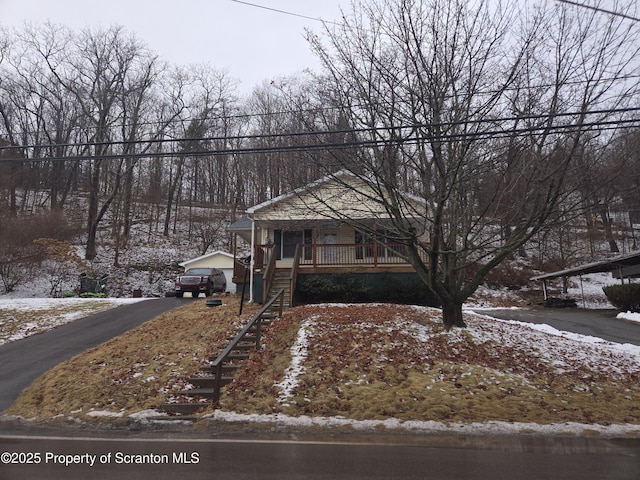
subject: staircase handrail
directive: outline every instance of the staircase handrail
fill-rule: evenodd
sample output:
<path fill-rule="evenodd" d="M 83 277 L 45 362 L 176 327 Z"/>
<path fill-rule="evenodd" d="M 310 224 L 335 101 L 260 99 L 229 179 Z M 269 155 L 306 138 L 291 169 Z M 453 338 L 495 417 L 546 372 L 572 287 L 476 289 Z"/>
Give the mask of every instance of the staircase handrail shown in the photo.
<path fill-rule="evenodd" d="M 295 252 L 294 259 L 289 278 L 290 292 L 290 306 L 293 306 L 293 302 L 296 285 L 299 268 L 300 264 L 300 260 L 304 249 L 304 244 L 297 244 Z"/>
<path fill-rule="evenodd" d="M 269 258 L 267 262 L 263 277 L 263 287 L 262 298 L 265 299 L 271 286 L 272 281 L 276 266 L 276 250 L 272 245 L 268 250 L 269 254 Z"/>
<path fill-rule="evenodd" d="M 238 333 L 224 350 L 214 359 L 210 365 L 215 374 L 215 378 L 213 402 L 214 406 L 219 401 L 222 385 L 223 364 L 252 327 L 256 326 L 256 331 L 255 348 L 257 351 L 260 347 L 261 331 L 263 317 L 279 298 L 280 301 L 278 317 L 282 317 L 284 305 L 283 303 L 284 295 L 284 289 L 281 289 L 267 302 L 263 306 Z"/>

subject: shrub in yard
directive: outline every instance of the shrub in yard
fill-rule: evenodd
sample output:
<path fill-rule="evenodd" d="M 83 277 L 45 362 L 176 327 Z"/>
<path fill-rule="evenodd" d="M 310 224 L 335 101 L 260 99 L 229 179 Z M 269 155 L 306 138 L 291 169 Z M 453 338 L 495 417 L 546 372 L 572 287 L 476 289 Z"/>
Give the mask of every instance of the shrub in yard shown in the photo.
<path fill-rule="evenodd" d="M 622 285 L 615 285 L 603 287 L 603 290 L 609 302 L 621 311 L 640 312 L 640 284 L 626 284 Z"/>
<path fill-rule="evenodd" d="M 369 301 L 388 303 L 409 304 L 421 305 L 435 307 L 440 307 L 441 303 L 434 293 L 418 278 L 406 278 L 403 280 L 393 277 L 382 275 L 379 283 L 371 288 Z"/>
<path fill-rule="evenodd" d="M 505 287 L 511 290 L 518 290 L 528 285 L 529 283 L 529 270 L 516 263 L 510 262 L 503 262 L 491 271 L 485 278 L 484 283 L 491 288 L 500 288 Z"/>
<path fill-rule="evenodd" d="M 298 289 L 297 294 L 302 303 L 325 302 L 360 302 L 367 301 L 367 287 L 361 283 L 350 274 L 337 274 L 329 276 L 311 276 L 304 281 Z"/>
<path fill-rule="evenodd" d="M 347 273 L 342 274 L 309 276 L 299 286 L 296 292 L 297 300 L 301 303 L 332 302 L 339 303 L 354 303 L 371 302 L 413 304 L 435 306 L 440 306 L 439 302 L 435 295 L 418 279 L 401 279 L 396 277 L 378 274 L 360 276 Z"/>

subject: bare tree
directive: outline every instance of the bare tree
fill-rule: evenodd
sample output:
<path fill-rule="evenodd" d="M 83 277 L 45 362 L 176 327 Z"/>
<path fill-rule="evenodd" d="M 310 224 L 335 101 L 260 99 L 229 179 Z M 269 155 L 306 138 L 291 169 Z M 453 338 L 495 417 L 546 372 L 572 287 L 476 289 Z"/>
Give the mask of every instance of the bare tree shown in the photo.
<path fill-rule="evenodd" d="M 140 126 L 140 115 L 157 71 L 157 61 L 135 37 L 126 35 L 121 27 L 112 27 L 105 31 L 85 31 L 75 38 L 73 45 L 67 46 L 64 58 L 44 56 L 51 71 L 60 83 L 74 98 L 81 109 L 84 120 L 83 130 L 87 144 L 86 155 L 90 157 L 89 166 L 89 199 L 87 213 L 87 237 L 85 257 L 89 260 L 95 258 L 97 251 L 96 237 L 99 225 L 135 164 L 131 159 Z M 113 161 L 108 159 L 114 156 L 121 156 Z"/>
<path fill-rule="evenodd" d="M 421 279 L 442 301 L 444 327 L 463 326 L 462 305 L 492 269 L 520 248 L 551 219 L 559 217 L 575 196 L 565 188 L 581 147 L 602 121 L 611 119 L 635 86 L 625 84 L 639 45 L 637 26 L 625 20 L 550 2 L 493 2 L 481 0 L 381 0 L 357 5 L 341 26 L 327 26 L 325 37 L 309 36 L 310 43 L 324 64 L 335 100 L 362 146 L 341 167 L 359 178 L 370 201 L 388 213 L 374 225 L 343 218 L 360 230 L 371 233 L 381 228 L 404 246 L 399 252 L 413 265 Z"/>

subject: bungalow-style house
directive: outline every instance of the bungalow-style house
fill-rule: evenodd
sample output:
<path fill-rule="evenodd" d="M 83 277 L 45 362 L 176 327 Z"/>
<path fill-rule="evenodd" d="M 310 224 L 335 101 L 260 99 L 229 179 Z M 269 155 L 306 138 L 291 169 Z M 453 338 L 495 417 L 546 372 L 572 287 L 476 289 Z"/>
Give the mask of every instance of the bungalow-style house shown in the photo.
<path fill-rule="evenodd" d="M 218 250 L 178 264 L 185 269 L 185 271 L 191 268 L 218 268 L 224 272 L 227 282 L 227 291 L 232 292 L 234 264 L 234 256 L 230 253 Z"/>
<path fill-rule="evenodd" d="M 418 275 L 402 255 L 404 246 L 396 243 L 383 227 L 388 216 L 381 204 L 373 200 L 374 191 L 359 178 L 347 172 L 339 172 L 293 191 L 247 209 L 246 215 L 230 226 L 229 231 L 238 235 L 251 245 L 252 255 L 236 259 L 233 281 L 238 284 L 237 291 L 241 291 L 242 283 L 250 292 L 251 300 L 260 303 L 281 289 L 285 288 L 285 304 L 292 304 L 305 281 L 314 276 L 330 279 L 346 272 L 363 284 L 384 289 L 416 281 Z M 425 212 L 426 206 L 418 198 L 409 198 L 415 205 L 414 212 Z M 353 226 L 353 220 L 366 227 L 366 233 Z"/>

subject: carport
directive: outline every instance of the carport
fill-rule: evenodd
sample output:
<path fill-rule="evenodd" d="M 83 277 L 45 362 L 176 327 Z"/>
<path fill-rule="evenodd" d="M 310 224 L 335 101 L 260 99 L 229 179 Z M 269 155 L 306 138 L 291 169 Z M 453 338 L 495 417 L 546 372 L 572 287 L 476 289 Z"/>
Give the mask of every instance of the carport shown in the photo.
<path fill-rule="evenodd" d="M 558 278 L 580 276 L 581 289 L 584 305 L 584 291 L 582 281 L 582 276 L 588 274 L 594 273 L 611 272 L 614 278 L 619 278 L 623 284 L 625 279 L 640 277 L 640 252 L 634 252 L 634 253 L 613 257 L 609 259 L 590 263 L 575 267 L 532 277 L 531 280 L 543 282 L 544 301 L 548 301 L 548 295 L 547 280 Z"/>

